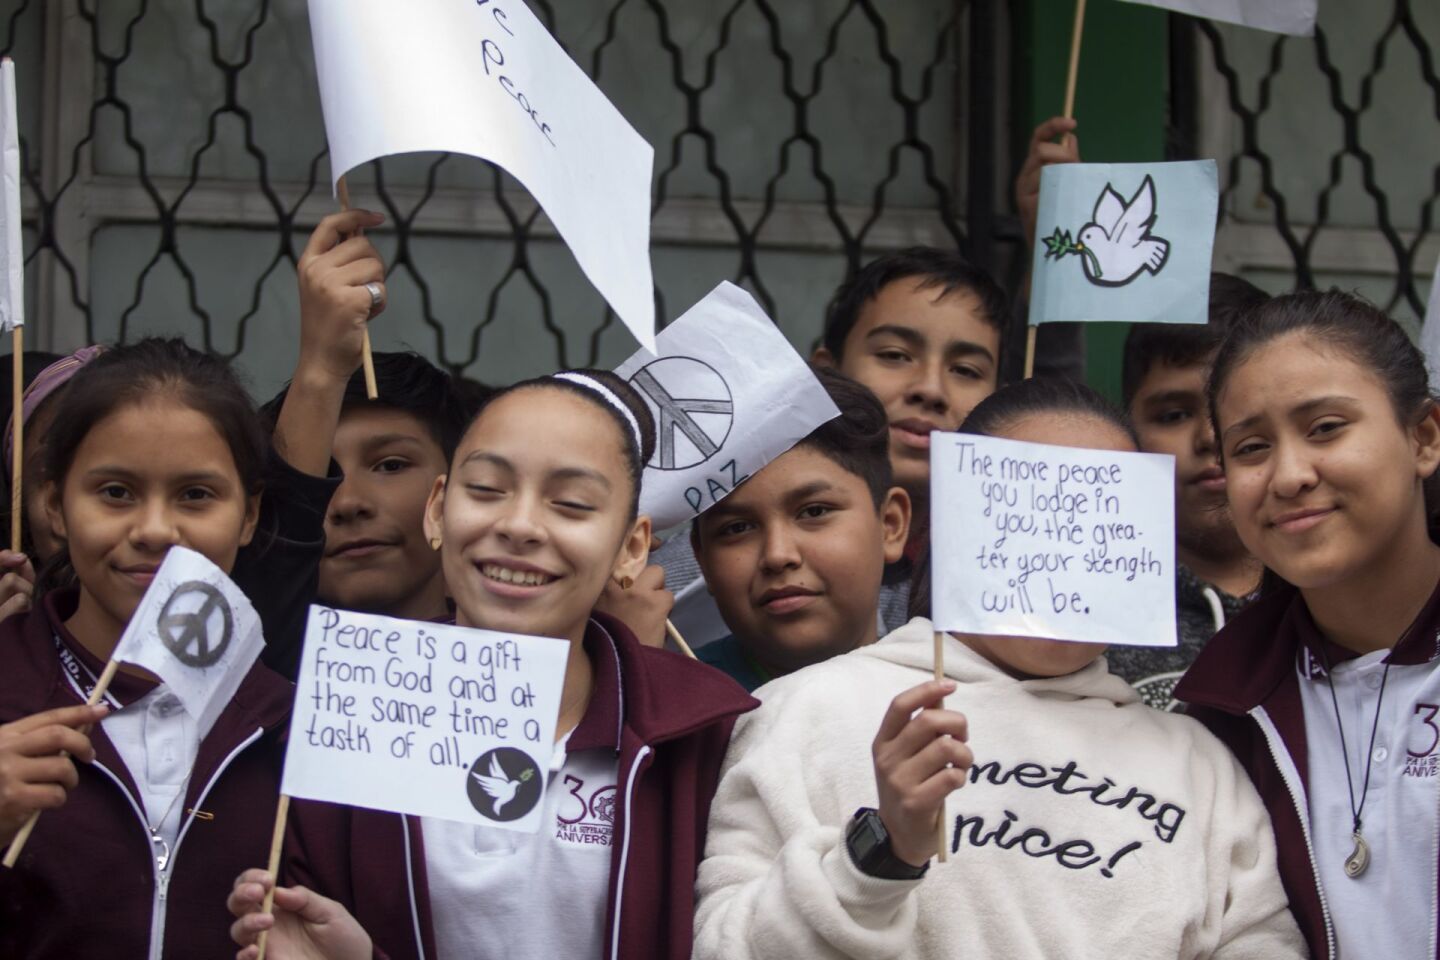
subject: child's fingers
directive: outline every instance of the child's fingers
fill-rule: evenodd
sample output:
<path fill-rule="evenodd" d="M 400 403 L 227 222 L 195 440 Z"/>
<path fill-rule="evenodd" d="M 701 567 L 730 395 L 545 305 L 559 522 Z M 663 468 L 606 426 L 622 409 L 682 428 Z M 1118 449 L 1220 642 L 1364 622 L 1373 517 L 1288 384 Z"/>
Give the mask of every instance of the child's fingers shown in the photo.
<path fill-rule="evenodd" d="M 966 775 L 975 758 L 970 749 L 962 740 L 951 737 L 941 737 L 932 740 L 924 747 L 897 766 L 894 777 L 897 782 L 904 783 L 923 784 L 940 772 L 950 769 L 955 769 Z"/>
<path fill-rule="evenodd" d="M 657 564 L 650 564 L 644 568 L 636 579 L 634 589 L 657 591 L 665 588 L 665 569 Z"/>
<path fill-rule="evenodd" d="M 31 715 L 0 727 L 0 739 L 23 735 L 53 724 L 71 728 L 79 728 L 98 722 L 108 714 L 109 706 L 102 703 L 94 706 L 84 705 L 56 708 Z"/>
<path fill-rule="evenodd" d="M 360 234 L 346 239 L 318 260 L 331 270 L 360 261 L 374 261 L 380 264 L 383 271 L 383 258 L 368 237 Z"/>
<path fill-rule="evenodd" d="M 938 808 L 949 795 L 962 788 L 968 781 L 968 767 L 957 766 L 939 769 L 915 787 L 911 793 L 911 799 L 917 809 L 929 809 Z"/>
<path fill-rule="evenodd" d="M 934 743 L 947 737 L 962 742 L 968 738 L 968 722 L 964 714 L 944 709 L 924 709 L 913 717 L 899 733 L 889 742 L 878 756 L 893 763 L 901 763 L 917 755 Z"/>
<path fill-rule="evenodd" d="M 0 569 L 13 570 L 23 567 L 29 563 L 28 558 L 23 552 L 18 552 L 7 550 L 0 550 Z"/>
<path fill-rule="evenodd" d="M 7 774 L 2 778 L 4 782 L 0 789 L 0 802 L 6 809 L 27 811 L 50 810 L 63 806 L 67 797 L 66 788 L 54 783 L 35 783 L 12 780 Z"/>
<path fill-rule="evenodd" d="M 253 912 L 237 918 L 230 926 L 230 935 L 233 942 L 242 947 L 254 944 L 258 941 L 260 933 L 273 928 L 275 921 L 273 915 L 257 912 Z"/>
<path fill-rule="evenodd" d="M 68 757 L 58 756 L 46 756 L 42 757 L 15 757 L 6 766 L 6 774 L 23 783 L 39 787 L 57 786 L 61 788 L 61 797 L 63 802 L 64 793 L 78 785 L 78 773 L 73 762 Z"/>
<path fill-rule="evenodd" d="M 1052 117 L 1041 123 L 1033 132 L 1029 147 L 1029 152 L 1033 153 L 1040 144 L 1053 141 L 1065 134 L 1071 133 L 1077 129 L 1078 125 L 1077 121 L 1072 118 Z"/>
<path fill-rule="evenodd" d="M 301 259 L 311 259 L 322 255 L 340 243 L 343 239 L 359 230 L 377 225 L 384 220 L 384 215 L 361 209 L 355 209 L 330 215 L 321 220 L 312 233 Z"/>
<path fill-rule="evenodd" d="M 1066 145 L 1050 143 L 1040 144 L 1033 156 L 1037 161 L 1037 165 L 1041 167 L 1056 164 L 1071 162 L 1075 161 L 1075 151 Z"/>
<path fill-rule="evenodd" d="M 227 909 L 236 917 L 241 917 L 261 910 L 266 892 L 273 881 L 270 874 L 265 870 L 253 868 L 247 870 L 236 878 L 226 902 Z"/>
<path fill-rule="evenodd" d="M 8 738 L 5 747 L 7 751 L 23 758 L 57 757 L 62 751 L 70 754 L 86 762 L 93 760 L 93 746 L 88 736 L 73 728 L 57 724 L 52 724 L 42 728 L 25 732 L 13 739 Z"/>
<path fill-rule="evenodd" d="M 30 595 L 26 593 L 17 593 L 0 604 L 0 621 L 7 619 L 11 616 L 28 611 L 33 607 Z"/>
<path fill-rule="evenodd" d="M 330 282 L 335 287 L 342 288 L 349 287 L 358 288 L 367 283 L 374 282 L 384 285 L 385 271 L 382 261 L 374 258 L 364 258 L 336 267 L 330 275 Z M 368 292 L 362 290 L 365 294 L 365 304 L 368 309 L 370 303 Z"/>
<path fill-rule="evenodd" d="M 938 705 L 945 697 L 957 688 L 953 680 L 946 679 L 942 681 L 927 681 L 897 695 L 892 701 L 880 725 L 875 742 L 876 749 L 882 744 L 892 740 L 903 730 L 917 710 Z"/>

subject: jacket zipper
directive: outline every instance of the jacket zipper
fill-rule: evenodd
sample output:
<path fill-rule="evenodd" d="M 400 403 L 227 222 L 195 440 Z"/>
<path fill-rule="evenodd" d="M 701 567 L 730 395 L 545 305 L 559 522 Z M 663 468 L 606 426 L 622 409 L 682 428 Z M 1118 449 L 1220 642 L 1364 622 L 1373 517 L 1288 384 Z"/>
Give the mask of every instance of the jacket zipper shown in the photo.
<path fill-rule="evenodd" d="M 409 826 L 409 816 L 401 814 L 402 835 L 404 840 L 407 886 L 409 894 L 416 949 L 416 956 L 421 960 L 425 960 L 425 953 L 418 908 L 418 904 L 414 879 L 414 868 Z"/>
<path fill-rule="evenodd" d="M 1280 741 L 1278 732 L 1263 707 L 1257 706 L 1247 712 L 1260 727 L 1274 762 L 1286 786 L 1296 810 L 1305 840 L 1307 852 L 1320 902 L 1326 932 L 1328 956 L 1332 960 L 1336 960 L 1336 944 L 1334 928 L 1312 843 L 1307 807 L 1302 801 L 1301 793 L 1303 789 L 1298 783 L 1298 771 L 1294 771 L 1293 760 Z M 1287 763 L 1282 763 L 1282 756 Z"/>
<path fill-rule="evenodd" d="M 618 960 L 621 919 L 624 887 L 626 874 L 631 833 L 631 805 L 635 783 L 642 763 L 651 755 L 653 749 L 648 745 L 643 745 L 637 753 L 627 778 L 624 799 L 624 826 L 617 883 L 614 899 L 615 905 L 614 915 L 611 919 L 612 929 L 612 940 L 610 954 L 611 960 Z"/>
<path fill-rule="evenodd" d="M 195 818 L 194 810 L 199 809 L 218 779 L 239 754 L 263 735 L 263 728 L 257 728 L 253 733 L 233 749 L 224 759 L 196 798 L 189 817 L 184 820 L 169 859 L 166 870 L 161 871 L 152 852 L 148 857 L 154 880 L 150 945 L 148 956 L 151 960 L 161 960 L 164 946 L 164 925 L 170 876 L 184 838 Z M 107 775 L 127 798 L 148 839 L 150 835 L 149 823 L 134 797 L 114 772 L 96 760 L 93 765 Z"/>

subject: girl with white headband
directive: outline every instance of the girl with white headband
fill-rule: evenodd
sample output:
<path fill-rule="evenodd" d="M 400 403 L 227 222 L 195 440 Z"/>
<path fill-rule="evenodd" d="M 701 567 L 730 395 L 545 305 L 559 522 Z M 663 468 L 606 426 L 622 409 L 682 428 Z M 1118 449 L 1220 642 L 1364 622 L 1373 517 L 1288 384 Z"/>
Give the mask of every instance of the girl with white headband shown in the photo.
<path fill-rule="evenodd" d="M 256 869 L 239 877 L 228 901 L 240 958 L 255 957 L 258 933 L 269 928 L 269 957 L 507 958 L 601 957 L 688 960 L 691 951 L 694 883 L 712 794 L 735 717 L 756 705 L 737 685 L 716 671 L 672 653 L 642 646 L 622 623 L 593 610 L 607 582 L 630 583 L 647 564 L 650 518 L 637 515 L 640 478 L 655 445 L 655 426 L 647 405 L 628 384 L 606 371 L 572 371 L 515 385 L 492 396 L 465 434 L 445 477 L 438 478 L 427 509 L 426 532 L 441 558 L 459 625 L 567 639 L 572 643 L 539 833 L 527 834 L 303 801 L 294 802 L 273 917 L 259 912 L 272 878 Z"/>

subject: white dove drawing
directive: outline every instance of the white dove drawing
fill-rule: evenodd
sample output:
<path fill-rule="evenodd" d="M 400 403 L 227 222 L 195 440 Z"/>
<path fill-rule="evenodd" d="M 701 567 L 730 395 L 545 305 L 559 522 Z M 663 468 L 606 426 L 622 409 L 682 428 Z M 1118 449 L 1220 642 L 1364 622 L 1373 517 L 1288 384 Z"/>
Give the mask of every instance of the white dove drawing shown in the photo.
<path fill-rule="evenodd" d="M 1146 270 L 1157 274 L 1168 259 L 1170 245 L 1168 241 L 1149 234 L 1155 222 L 1155 190 L 1152 178 L 1148 174 L 1128 204 L 1108 183 L 1101 193 L 1092 215 L 1092 221 L 1081 229 L 1077 237 L 1084 271 L 1090 282 L 1105 286 L 1123 286 Z"/>
<path fill-rule="evenodd" d="M 497 755 L 492 755 L 489 767 L 489 777 L 472 771 L 471 776 L 480 784 L 482 788 L 494 801 L 494 813 L 498 817 L 503 806 L 515 797 L 520 781 L 510 779 L 499 762 Z"/>

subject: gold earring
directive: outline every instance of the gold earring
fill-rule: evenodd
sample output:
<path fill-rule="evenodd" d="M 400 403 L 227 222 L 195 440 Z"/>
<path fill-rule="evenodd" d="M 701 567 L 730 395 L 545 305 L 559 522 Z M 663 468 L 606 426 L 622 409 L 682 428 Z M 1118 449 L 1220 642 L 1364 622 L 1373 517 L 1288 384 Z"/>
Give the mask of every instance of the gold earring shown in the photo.
<path fill-rule="evenodd" d="M 442 537 L 438 535 L 429 539 L 429 544 L 432 550 L 436 551 L 440 550 L 442 543 Z"/>
<path fill-rule="evenodd" d="M 634 582 L 633 578 L 629 576 L 624 576 L 618 581 L 622 590 L 628 591 L 633 586 Z"/>

